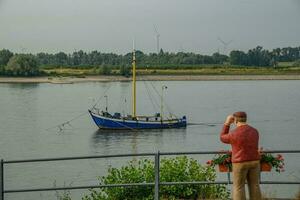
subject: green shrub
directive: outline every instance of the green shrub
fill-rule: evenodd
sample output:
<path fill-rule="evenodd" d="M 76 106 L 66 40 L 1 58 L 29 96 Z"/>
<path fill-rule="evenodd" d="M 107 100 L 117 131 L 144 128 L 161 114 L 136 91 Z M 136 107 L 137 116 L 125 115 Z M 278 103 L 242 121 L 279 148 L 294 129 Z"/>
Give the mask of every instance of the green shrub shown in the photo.
<path fill-rule="evenodd" d="M 55 195 L 57 200 L 71 200 L 72 198 L 71 199 L 71 194 L 69 190 L 64 190 L 62 191 L 55 191 Z M 57 181 L 54 181 L 53 186 L 55 188 L 57 187 L 56 182 Z M 66 185 L 64 182 L 64 187 L 66 187 Z M 73 184 L 71 184 L 67 186 L 69 186 L 69 187 Z"/>
<path fill-rule="evenodd" d="M 12 76 L 34 76 L 39 75 L 38 63 L 33 55 L 25 54 L 18 54 L 20 55 L 15 55 L 11 57 L 7 64 L 5 68 L 6 74 Z"/>
<path fill-rule="evenodd" d="M 3 75 L 5 75 L 5 71 L 4 66 L 0 66 L 0 76 Z"/>
<path fill-rule="evenodd" d="M 130 75 L 131 71 L 131 67 L 125 65 L 121 65 L 119 69 L 120 73 L 120 75 L 127 77 Z"/>
<path fill-rule="evenodd" d="M 98 72 L 102 75 L 110 75 L 112 71 L 112 68 L 106 65 L 104 65 L 100 67 L 100 72 Z"/>
<path fill-rule="evenodd" d="M 215 181 L 216 177 L 216 173 L 214 168 L 203 166 L 198 163 L 197 160 L 185 156 L 181 157 L 171 158 L 165 159 L 161 159 L 160 166 L 160 182 L 201 181 Z M 154 172 L 154 162 L 146 159 L 134 162 L 132 161 L 127 165 L 120 168 L 110 168 L 107 176 L 100 177 L 100 185 L 109 184 L 141 183 L 151 183 L 155 181 Z M 216 185 L 210 184 L 208 185 L 181 185 L 161 186 L 160 191 L 160 195 L 162 199 L 193 199 L 197 198 L 201 199 L 205 198 L 212 199 L 229 199 L 230 194 L 224 185 Z M 154 188 L 153 186 L 139 186 L 137 187 L 127 187 L 129 188 L 121 187 L 111 188 L 91 189 L 89 194 L 83 197 L 83 200 L 153 200 Z"/>

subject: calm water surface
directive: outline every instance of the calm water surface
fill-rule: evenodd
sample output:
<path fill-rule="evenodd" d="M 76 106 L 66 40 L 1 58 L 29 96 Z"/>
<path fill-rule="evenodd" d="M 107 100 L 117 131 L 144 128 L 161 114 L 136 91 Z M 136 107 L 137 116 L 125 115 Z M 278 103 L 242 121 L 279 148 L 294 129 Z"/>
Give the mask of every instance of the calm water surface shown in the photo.
<path fill-rule="evenodd" d="M 129 153 L 136 153 L 162 151 L 189 151 L 230 149 L 219 141 L 219 133 L 221 125 L 212 126 L 198 125 L 189 126 L 185 129 L 156 131 L 128 132 L 99 132 L 87 113 L 87 109 L 92 107 L 108 88 L 109 111 L 126 113 L 130 111 L 131 91 L 131 82 L 116 82 L 108 83 L 94 82 L 96 83 L 56 84 L 0 84 L 0 132 L 1 136 L 0 145 L 0 157 L 7 160 L 51 157 Z M 250 124 L 256 127 L 260 132 L 260 145 L 267 149 L 299 149 L 300 107 L 300 81 L 193 81 L 188 82 L 152 82 L 159 91 L 162 85 L 168 85 L 165 96 L 170 111 L 180 116 L 187 115 L 189 122 L 200 123 L 222 123 L 228 114 L 238 110 L 243 110 L 248 113 Z M 112 166 L 116 167 L 126 163 L 128 159 L 107 159 L 43 163 L 13 164 L 5 167 L 5 188 L 10 189 L 40 187 L 88 185 L 97 183 L 97 177 L 105 174 L 108 167 Z M 138 82 L 138 100 L 137 104 L 139 114 L 151 114 L 159 111 L 157 95 L 149 82 Z M 286 159 L 286 170 L 283 174 L 271 173 L 263 174 L 263 179 L 270 180 L 282 180 L 299 181 L 300 173 L 299 156 L 293 155 L 284 155 Z M 282 197 L 293 196 L 298 190 L 300 186 L 263 186 L 264 192 L 270 195 Z M 50 192 L 42 192 L 40 193 L 14 194 L 6 194 L 7 199 L 56 199 L 55 194 Z M 83 114 L 83 115 L 74 120 L 61 131 L 55 126 Z M 72 192 L 73 199 L 79 199 L 86 190 Z M 204 164 L 211 156 L 196 157 Z M 102 98 L 99 105 L 104 108 L 106 101 Z M 218 179 L 222 180 L 226 177 L 220 174 Z M 152 100 L 148 96 L 149 90 L 152 95 Z"/>

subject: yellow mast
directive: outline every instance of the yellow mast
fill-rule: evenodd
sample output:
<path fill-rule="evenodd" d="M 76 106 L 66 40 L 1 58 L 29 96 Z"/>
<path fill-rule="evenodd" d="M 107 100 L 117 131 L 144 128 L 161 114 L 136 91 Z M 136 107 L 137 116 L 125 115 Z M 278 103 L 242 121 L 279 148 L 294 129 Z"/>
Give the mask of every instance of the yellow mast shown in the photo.
<path fill-rule="evenodd" d="M 163 93 L 166 88 L 167 90 L 167 86 L 163 85 L 162 87 L 161 100 L 161 115 L 160 113 L 161 117 L 161 121 L 163 121 L 164 113 L 164 109 L 163 104 L 164 102 L 163 97 Z"/>
<path fill-rule="evenodd" d="M 135 50 L 135 46 L 133 49 L 133 54 L 132 71 L 132 115 L 135 119 L 136 115 L 136 63 Z M 133 45 L 134 47 L 134 44 Z"/>

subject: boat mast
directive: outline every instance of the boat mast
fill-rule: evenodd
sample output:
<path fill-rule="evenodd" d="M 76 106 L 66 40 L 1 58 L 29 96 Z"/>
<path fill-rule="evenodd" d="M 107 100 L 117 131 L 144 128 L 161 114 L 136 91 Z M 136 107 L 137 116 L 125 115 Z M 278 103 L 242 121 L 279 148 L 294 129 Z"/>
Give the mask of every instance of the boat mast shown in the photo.
<path fill-rule="evenodd" d="M 132 103 L 132 115 L 134 119 L 136 116 L 136 64 L 135 49 L 135 45 L 133 40 L 133 53 L 132 70 L 132 100 L 133 98 Z"/>
<path fill-rule="evenodd" d="M 162 87 L 161 100 L 161 111 L 160 115 L 161 117 L 161 121 L 163 121 L 164 111 L 163 102 L 164 104 L 163 96 L 164 90 L 167 89 L 167 86 L 163 85 Z"/>
<path fill-rule="evenodd" d="M 106 94 L 104 97 L 106 100 L 106 106 L 105 109 L 107 113 L 108 111 L 108 96 Z"/>

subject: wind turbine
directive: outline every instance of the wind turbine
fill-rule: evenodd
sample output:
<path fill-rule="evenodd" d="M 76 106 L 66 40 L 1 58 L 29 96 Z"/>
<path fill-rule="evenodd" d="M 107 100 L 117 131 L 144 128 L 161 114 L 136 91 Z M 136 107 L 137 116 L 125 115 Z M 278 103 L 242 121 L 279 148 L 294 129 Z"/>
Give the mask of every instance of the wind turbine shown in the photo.
<path fill-rule="evenodd" d="M 152 26 L 154 27 L 154 31 L 156 35 L 156 41 L 157 53 L 158 55 L 160 50 L 159 47 L 159 41 L 160 35 L 157 29 L 155 24 Z"/>
<path fill-rule="evenodd" d="M 223 40 L 219 37 L 217 38 L 223 45 L 223 53 L 226 54 L 227 52 L 227 48 L 233 41 L 234 40 L 227 41 L 227 42 Z"/>

